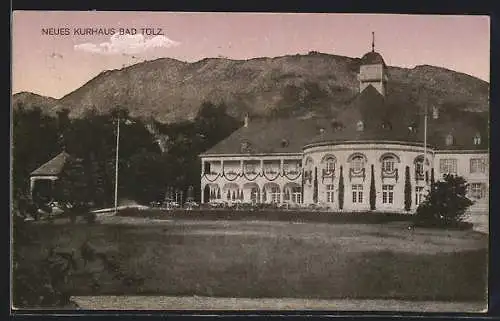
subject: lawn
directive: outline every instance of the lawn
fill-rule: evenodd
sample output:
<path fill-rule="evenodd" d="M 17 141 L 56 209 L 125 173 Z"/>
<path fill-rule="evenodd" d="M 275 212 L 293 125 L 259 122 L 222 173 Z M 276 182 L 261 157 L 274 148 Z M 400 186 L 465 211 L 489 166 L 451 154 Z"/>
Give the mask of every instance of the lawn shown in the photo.
<path fill-rule="evenodd" d="M 408 229 L 405 222 L 378 224 L 339 224 L 251 221 L 156 220 L 141 218 L 112 217 L 98 224 L 31 224 L 30 229 L 35 242 L 21 249 L 24 258 L 35 265 L 50 246 L 77 248 L 88 239 L 93 247 L 118 264 L 125 277 L 118 279 L 98 261 L 85 266 L 79 258 L 79 273 L 71 278 L 72 295 L 102 295 L 122 294 L 189 295 L 227 297 L 277 297 L 331 299 L 347 298 L 360 299 L 449 300 L 485 300 L 488 236 L 472 231 L 448 231 L 425 229 Z"/>

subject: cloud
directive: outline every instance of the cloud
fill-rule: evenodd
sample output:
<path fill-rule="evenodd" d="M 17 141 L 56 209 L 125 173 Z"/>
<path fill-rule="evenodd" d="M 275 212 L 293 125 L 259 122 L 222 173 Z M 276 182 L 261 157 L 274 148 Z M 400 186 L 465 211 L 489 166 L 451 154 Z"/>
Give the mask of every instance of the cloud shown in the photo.
<path fill-rule="evenodd" d="M 142 34 L 134 35 L 122 35 L 116 34 L 110 37 L 110 41 L 97 44 L 91 43 L 84 43 L 75 45 L 73 50 L 99 54 L 109 55 L 118 54 L 136 54 L 157 48 L 169 48 L 177 46 L 181 43 L 172 40 L 165 36 L 161 35 L 156 36 L 146 39 Z"/>

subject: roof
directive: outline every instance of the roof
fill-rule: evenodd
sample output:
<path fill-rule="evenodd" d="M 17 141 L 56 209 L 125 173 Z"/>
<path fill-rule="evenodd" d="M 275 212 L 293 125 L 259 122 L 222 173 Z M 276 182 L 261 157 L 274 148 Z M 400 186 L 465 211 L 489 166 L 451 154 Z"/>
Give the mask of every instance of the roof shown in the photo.
<path fill-rule="evenodd" d="M 371 51 L 367 53 L 361 58 L 361 65 L 381 64 L 382 64 L 385 66 L 386 66 L 385 62 L 383 58 L 380 53 L 373 51 Z"/>
<path fill-rule="evenodd" d="M 312 144 L 337 144 L 345 142 L 362 141 L 378 141 L 405 142 L 413 144 L 424 144 L 424 122 L 420 107 L 404 96 L 390 95 L 386 97 L 382 96 L 374 87 L 370 85 L 353 99 L 338 115 L 335 119 L 320 119 L 314 118 L 301 120 L 297 119 L 261 120 L 250 121 L 248 127 L 242 127 L 213 147 L 201 155 L 245 154 L 301 153 L 304 146 Z M 488 150 L 488 125 L 486 120 L 476 113 L 451 111 L 444 110 L 438 119 L 433 119 L 430 113 L 428 119 L 428 146 L 442 150 Z M 453 137 L 453 145 L 446 145 L 446 138 L 450 133 Z M 476 145 L 473 140 L 478 132 L 481 137 L 481 143 Z M 358 130 L 358 124 L 361 120 L 363 126 L 363 130 Z"/>
<path fill-rule="evenodd" d="M 335 121 L 338 126 L 330 126 L 310 140 L 308 144 L 322 143 L 326 142 L 337 143 L 348 141 L 394 141 L 423 144 L 424 140 L 424 126 L 423 115 L 418 111 L 422 108 L 406 99 L 401 101 L 382 96 L 371 84 L 351 102 L 339 115 Z M 477 114 L 465 115 L 467 112 L 457 112 L 452 118 L 444 114 L 435 120 L 429 114 L 427 130 L 427 143 L 432 147 L 449 150 L 483 150 L 488 149 L 488 137 L 487 124 L 477 118 Z M 481 144 L 474 145 L 474 137 L 478 132 L 481 137 Z M 449 134 L 453 136 L 453 145 L 446 145 L 446 138 Z M 363 130 L 358 130 L 358 122 L 362 122 Z"/>
<path fill-rule="evenodd" d="M 203 153 L 201 155 L 226 154 L 254 154 L 277 153 L 301 153 L 303 146 L 324 126 L 324 120 L 309 119 L 305 120 L 297 119 L 290 119 L 268 120 L 259 119 L 250 121 L 248 127 L 242 127 L 231 134 L 231 135 Z"/>
<path fill-rule="evenodd" d="M 64 151 L 53 158 L 39 167 L 30 174 L 32 176 L 56 176 L 62 173 L 63 169 L 65 165 L 71 158 L 69 154 Z"/>

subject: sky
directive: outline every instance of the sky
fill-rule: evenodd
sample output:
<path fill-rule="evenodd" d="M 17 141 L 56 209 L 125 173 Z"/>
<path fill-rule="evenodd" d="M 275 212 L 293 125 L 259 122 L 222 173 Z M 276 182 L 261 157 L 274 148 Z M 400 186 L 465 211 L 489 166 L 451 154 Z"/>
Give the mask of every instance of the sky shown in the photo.
<path fill-rule="evenodd" d="M 166 57 L 192 62 L 209 57 L 224 57 L 232 59 L 246 59 L 258 57 L 273 57 L 291 54 L 305 54 L 312 51 L 351 57 L 359 57 L 371 50 L 372 32 L 375 32 L 375 50 L 381 53 L 388 65 L 409 68 L 424 64 L 442 67 L 471 75 L 489 82 L 490 58 L 490 24 L 488 16 L 418 15 L 286 13 L 215 13 L 64 11 L 14 11 L 12 19 L 12 93 L 27 91 L 58 99 L 75 90 L 105 70 L 119 69 L 142 61 Z"/>

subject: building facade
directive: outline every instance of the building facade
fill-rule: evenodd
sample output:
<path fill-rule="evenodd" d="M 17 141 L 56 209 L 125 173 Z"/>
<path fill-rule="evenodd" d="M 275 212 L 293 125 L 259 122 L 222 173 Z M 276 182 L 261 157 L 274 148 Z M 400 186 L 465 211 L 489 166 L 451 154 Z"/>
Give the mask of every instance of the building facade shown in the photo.
<path fill-rule="evenodd" d="M 469 184 L 469 196 L 475 203 L 470 210 L 487 211 L 489 206 L 489 156 L 486 127 L 475 123 L 458 123 L 437 106 L 412 106 L 410 101 L 400 97 L 392 97 L 388 90 L 390 79 L 387 67 L 381 55 L 373 49 L 361 58 L 358 78 L 359 82 L 359 93 L 339 114 L 335 119 L 284 119 L 272 121 L 250 121 L 247 116 L 243 127 L 200 156 L 202 161 L 201 178 L 202 203 L 214 201 L 289 204 L 299 206 L 317 206 L 330 211 L 351 211 L 413 212 L 424 199 L 432 181 L 441 180 L 444 174 L 453 174 L 463 176 Z"/>

